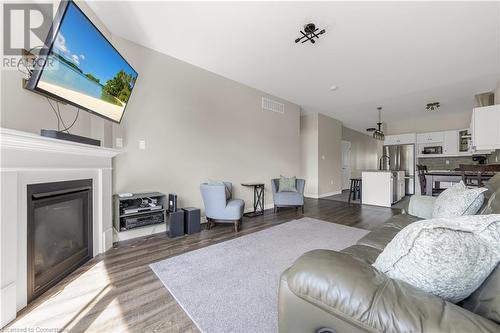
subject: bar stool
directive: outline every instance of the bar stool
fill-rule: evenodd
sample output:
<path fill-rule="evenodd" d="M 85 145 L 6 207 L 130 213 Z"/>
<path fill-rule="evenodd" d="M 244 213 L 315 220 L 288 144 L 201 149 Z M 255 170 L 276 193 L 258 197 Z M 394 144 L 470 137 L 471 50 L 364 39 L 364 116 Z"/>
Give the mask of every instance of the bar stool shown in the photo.
<path fill-rule="evenodd" d="M 350 181 L 350 186 L 348 202 L 350 203 L 351 202 L 351 198 L 352 196 L 352 200 L 356 200 L 357 196 L 359 199 L 361 203 L 362 183 L 362 182 L 361 178 L 351 178 Z"/>

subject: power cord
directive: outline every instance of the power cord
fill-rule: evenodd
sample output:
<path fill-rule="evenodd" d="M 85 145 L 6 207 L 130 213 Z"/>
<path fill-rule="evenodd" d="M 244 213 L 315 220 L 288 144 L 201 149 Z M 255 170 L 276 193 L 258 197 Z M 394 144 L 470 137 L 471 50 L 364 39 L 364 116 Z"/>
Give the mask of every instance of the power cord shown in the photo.
<path fill-rule="evenodd" d="M 43 47 L 43 46 L 36 46 L 26 51 L 26 55 L 22 55 L 22 57 L 20 61 L 18 61 L 17 66 L 17 70 L 22 73 L 26 75 L 27 75 L 28 80 L 31 75 L 33 71 L 33 69 L 28 66 L 27 62 L 27 58 L 31 53 L 34 57 L 36 55 L 32 54 L 32 50 L 44 48 Z M 21 64 L 24 68 L 24 71 L 20 69 Z"/>
<path fill-rule="evenodd" d="M 60 119 L 59 115 L 56 110 L 53 106 L 49 99 L 50 98 L 46 98 L 48 102 L 55 114 L 57 119 L 57 126 L 59 132 L 60 130 Z"/>
<path fill-rule="evenodd" d="M 66 132 L 66 133 L 70 134 L 69 130 L 74 126 L 79 116 L 80 108 L 77 108 L 77 113 L 73 121 L 70 126 L 66 126 L 66 125 L 61 115 L 60 111 L 59 102 L 55 100 L 56 104 L 57 110 L 50 101 L 50 100 L 47 96 L 47 100 L 57 119 L 57 127 L 58 131 Z M 24 56 L 23 59 L 17 63 L 17 70 L 27 76 L 27 80 L 31 77 L 33 70 L 28 66 Z M 36 46 L 27 51 L 28 54 L 31 54 L 32 51 L 39 48 L 42 48 L 42 46 Z M 64 128 L 61 131 L 61 122 Z M 24 68 L 24 70 L 21 69 L 21 64 Z"/>
<path fill-rule="evenodd" d="M 77 108 L 77 113 L 74 119 L 70 125 L 71 126 L 67 126 L 64 121 L 60 112 L 59 102 L 55 100 L 56 104 L 57 110 L 54 107 L 49 98 L 46 99 L 54 112 L 57 118 L 58 124 L 58 131 L 65 132 L 69 134 L 70 134 L 69 129 L 71 129 L 75 124 L 79 116 L 80 110 L 80 108 Z M 62 130 L 61 127 L 61 122 L 64 128 Z"/>
<path fill-rule="evenodd" d="M 70 126 L 65 128 L 64 130 L 69 134 L 70 134 L 69 129 L 71 129 L 75 124 L 79 116 L 80 108 L 77 108 L 77 113 L 73 121 Z"/>

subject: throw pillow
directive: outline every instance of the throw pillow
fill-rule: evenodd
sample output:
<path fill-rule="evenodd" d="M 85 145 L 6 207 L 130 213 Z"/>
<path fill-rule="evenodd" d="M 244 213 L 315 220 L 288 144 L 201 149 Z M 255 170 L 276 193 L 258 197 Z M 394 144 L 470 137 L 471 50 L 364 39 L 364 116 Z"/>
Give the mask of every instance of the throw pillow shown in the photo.
<path fill-rule="evenodd" d="M 442 192 L 437 198 L 435 202 L 432 217 L 435 218 L 445 218 L 450 217 L 476 214 L 483 204 L 484 198 L 484 192 L 488 189 L 484 188 L 480 188 L 468 189 L 462 181 L 456 184 Z"/>
<path fill-rule="evenodd" d="M 208 185 L 224 185 L 225 191 L 226 200 L 230 199 L 231 195 L 231 191 L 227 183 L 223 182 L 224 181 L 209 180 L 208 183 Z"/>
<path fill-rule="evenodd" d="M 487 204 L 485 208 L 482 212 L 482 214 L 486 215 L 487 214 L 500 214 L 500 189 L 493 193 L 488 200 Z"/>
<path fill-rule="evenodd" d="M 295 176 L 288 178 L 281 175 L 279 181 L 278 192 L 297 192 L 296 185 L 296 178 Z"/>
<path fill-rule="evenodd" d="M 500 259 L 500 215 L 492 214 L 423 220 L 410 224 L 399 232 L 389 243 L 373 264 L 375 268 L 392 278 L 401 280 L 453 303 L 459 302 L 467 297 L 479 287 L 497 265 Z"/>

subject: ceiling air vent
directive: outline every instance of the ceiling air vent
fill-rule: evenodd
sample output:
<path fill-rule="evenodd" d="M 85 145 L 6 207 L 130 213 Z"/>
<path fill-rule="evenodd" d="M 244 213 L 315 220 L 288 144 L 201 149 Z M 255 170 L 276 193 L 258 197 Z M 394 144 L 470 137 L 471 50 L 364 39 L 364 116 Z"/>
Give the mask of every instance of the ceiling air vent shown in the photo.
<path fill-rule="evenodd" d="M 284 114 L 285 109 L 285 105 L 282 103 L 263 97 L 262 98 L 262 109 L 283 114 Z"/>

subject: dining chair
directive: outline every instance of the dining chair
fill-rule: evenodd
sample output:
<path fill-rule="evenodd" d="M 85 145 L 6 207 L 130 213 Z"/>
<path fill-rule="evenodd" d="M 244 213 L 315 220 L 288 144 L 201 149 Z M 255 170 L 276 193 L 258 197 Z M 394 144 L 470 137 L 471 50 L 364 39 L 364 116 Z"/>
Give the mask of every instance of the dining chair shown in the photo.
<path fill-rule="evenodd" d="M 433 196 L 437 196 L 446 189 L 442 188 L 434 188 L 434 184 L 427 184 L 426 174 L 428 173 L 428 167 L 425 165 L 416 165 L 418 174 L 421 191 L 421 195 L 426 195 L 426 190 L 428 185 L 433 187 L 432 188 L 432 194 Z"/>
<path fill-rule="evenodd" d="M 426 180 L 425 175 L 428 171 L 427 166 L 425 165 L 418 165 L 420 164 L 416 165 L 418 174 L 421 192 L 421 195 L 425 195 L 426 193 Z"/>

